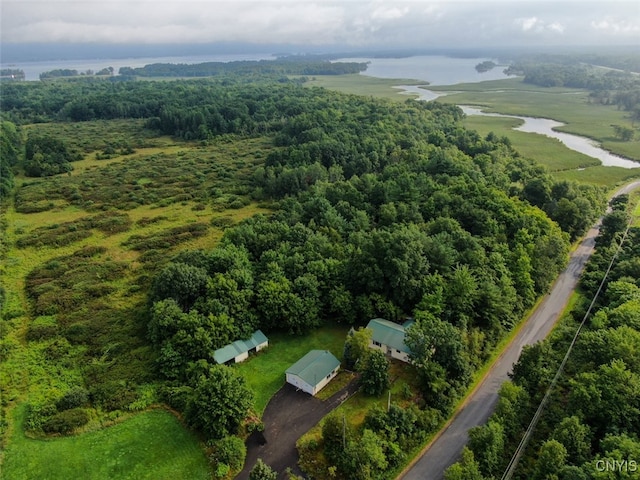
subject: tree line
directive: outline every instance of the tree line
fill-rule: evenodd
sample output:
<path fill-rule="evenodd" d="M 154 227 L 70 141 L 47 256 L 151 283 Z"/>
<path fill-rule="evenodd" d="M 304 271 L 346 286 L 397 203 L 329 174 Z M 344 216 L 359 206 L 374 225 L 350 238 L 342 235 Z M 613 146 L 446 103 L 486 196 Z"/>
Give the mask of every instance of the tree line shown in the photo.
<path fill-rule="evenodd" d="M 129 67 L 120 67 L 119 75 L 147 77 L 207 77 L 223 75 L 277 75 L 281 76 L 288 75 L 332 75 L 355 74 L 366 70 L 368 64 L 355 62 L 331 62 L 327 60 L 318 60 L 308 59 L 303 56 L 290 58 L 285 57 L 272 60 L 238 61 L 226 62 L 208 62 L 192 64 L 157 63 L 135 68 Z"/>
<path fill-rule="evenodd" d="M 640 268 L 640 228 L 632 228 L 608 276 L 595 307 L 579 337 L 562 375 L 535 430 L 528 447 L 520 461 L 514 478 L 538 480 L 552 478 L 563 480 L 584 479 L 637 478 L 640 449 L 640 423 Z M 562 319 L 560 325 L 549 339 L 525 349 L 513 371 L 512 380 L 502 386 L 496 410 L 486 425 L 473 428 L 469 434 L 470 440 L 460 462 L 448 469 L 446 480 L 499 478 L 552 379 L 580 322 L 584 316 L 591 298 L 595 295 L 627 226 L 627 196 L 616 201 L 614 211 L 606 217 L 596 250 L 581 281 L 583 299 L 569 315 Z"/>

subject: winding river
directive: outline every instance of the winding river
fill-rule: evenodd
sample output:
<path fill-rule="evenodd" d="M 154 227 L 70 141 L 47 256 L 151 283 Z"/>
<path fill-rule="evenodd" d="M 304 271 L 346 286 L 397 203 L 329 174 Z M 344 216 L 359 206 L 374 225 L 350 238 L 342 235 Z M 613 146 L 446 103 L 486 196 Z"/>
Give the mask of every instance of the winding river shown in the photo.
<path fill-rule="evenodd" d="M 476 107 L 459 105 L 465 114 L 509 118 L 516 118 L 522 120 L 523 124 L 513 129 L 524 132 L 541 134 L 559 140 L 570 149 L 597 159 L 605 166 L 619 167 L 629 169 L 640 168 L 640 163 L 611 153 L 601 148 L 596 142 L 589 138 L 557 131 L 556 129 L 566 124 L 551 119 L 539 118 L 484 112 Z M 435 92 L 416 86 L 401 85 L 394 88 L 401 89 L 403 94 L 418 95 L 419 100 L 431 101 L 450 92 Z"/>

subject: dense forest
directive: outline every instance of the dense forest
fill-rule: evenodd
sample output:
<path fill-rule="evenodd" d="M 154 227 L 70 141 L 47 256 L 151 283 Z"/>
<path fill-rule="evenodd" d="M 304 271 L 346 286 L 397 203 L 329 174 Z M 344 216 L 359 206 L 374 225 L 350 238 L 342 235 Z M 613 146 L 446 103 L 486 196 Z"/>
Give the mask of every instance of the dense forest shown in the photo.
<path fill-rule="evenodd" d="M 579 336 L 562 374 L 548 401 L 514 477 L 524 479 L 629 479 L 638 477 L 640 452 L 639 430 L 640 399 L 640 286 L 640 230 L 636 227 L 629 230 L 627 235 L 627 197 L 622 197 L 616 202 L 614 211 L 605 218 L 595 253 L 589 263 L 581 281 L 583 300 L 561 322 L 559 327 L 549 339 L 525 349 L 513 372 L 512 381 L 502 385 L 498 407 L 486 425 L 471 430 L 469 444 L 460 463 L 450 468 L 446 476 L 447 480 L 487 479 L 500 477 L 554 376 L 591 301 L 602 283 L 603 288 Z M 607 274 L 610 262 L 614 264 Z"/>
<path fill-rule="evenodd" d="M 34 432 L 67 433 L 88 422 L 87 405 L 109 412 L 136 408 L 146 394 L 135 386 L 159 378 L 158 398 L 185 414 L 185 420 L 212 442 L 236 434 L 251 405 L 252 394 L 235 370 L 214 364 L 213 350 L 256 330 L 302 335 L 334 322 L 359 327 L 375 316 L 399 321 L 410 316 L 416 319 L 415 335 L 411 339 L 420 393 L 415 410 L 371 413 L 364 430 L 350 432 L 350 447 L 362 464 L 349 463 L 326 428 L 324 450 L 341 478 L 355 478 L 355 470 L 368 472 L 369 478 L 381 478 L 402 459 L 402 449 L 416 444 L 449 410 L 476 370 L 565 266 L 570 242 L 581 235 L 604 208 L 604 192 L 594 187 L 552 179 L 542 168 L 519 156 L 507 139 L 480 135 L 459 126 L 463 113 L 457 107 L 409 100 L 403 104 L 339 94 L 276 77 L 159 82 L 62 81 L 4 85 L 1 169 L 34 176 L 53 176 L 47 184 L 39 180 L 22 184 L 13 198 L 17 212 L 46 212 L 62 202 L 91 215 L 19 236 L 22 247 L 78 242 L 89 227 L 110 235 L 128 231 L 132 223 L 126 210 L 161 203 L 160 194 L 184 203 L 215 204 L 223 194 L 206 181 L 230 177 L 213 157 L 195 172 L 186 156 L 153 156 L 104 167 L 102 172 L 118 172 L 117 183 L 103 188 L 104 179 L 89 170 L 76 177 L 61 177 L 83 153 L 67 138 L 57 138 L 37 125 L 54 121 L 61 126 L 99 120 L 139 119 L 147 136 L 171 135 L 177 141 L 197 141 L 199 148 L 256 140 L 269 141 L 268 153 L 233 192 L 270 205 L 271 214 L 258 214 L 226 230 L 216 249 L 182 251 L 167 258 L 162 248 L 209 234 L 206 223 L 189 223 L 152 237 L 130 236 L 122 245 L 139 252 L 146 269 L 131 291 L 148 293 L 148 304 L 113 317 L 106 309 L 88 323 L 86 307 L 102 309 L 128 267 L 125 261 L 106 255 L 102 247 L 86 246 L 47 262 L 28 273 L 24 286 L 34 320 L 27 330 L 28 341 L 49 341 L 44 354 L 55 365 L 82 365 L 82 381 L 59 397 L 30 404 L 26 427 Z M 172 169 L 145 175 L 155 180 L 141 184 L 129 180 L 129 168 L 153 169 L 155 160 Z M 130 352 L 134 367 L 118 360 L 104 360 L 130 342 L 126 336 L 137 338 Z M 152 345 L 155 371 L 146 371 L 137 362 L 145 345 Z M 385 444 L 375 459 L 359 448 Z M 2 186 L 6 195 L 13 191 L 9 176 Z M 393 431 L 383 426 L 396 421 Z"/>

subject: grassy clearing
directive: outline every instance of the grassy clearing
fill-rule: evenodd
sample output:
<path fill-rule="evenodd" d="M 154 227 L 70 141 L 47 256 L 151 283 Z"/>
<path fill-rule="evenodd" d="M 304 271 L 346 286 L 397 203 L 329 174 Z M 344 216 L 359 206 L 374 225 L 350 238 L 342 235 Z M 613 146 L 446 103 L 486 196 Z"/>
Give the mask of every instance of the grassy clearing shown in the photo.
<path fill-rule="evenodd" d="M 562 88 L 544 88 L 526 84 L 520 78 L 510 79 L 442 87 L 432 87 L 433 90 L 450 92 L 448 96 L 440 97 L 436 101 L 447 103 L 479 105 L 490 111 L 506 114 L 550 118 L 567 124 L 557 130 L 589 137 L 599 141 L 606 149 L 629 158 L 640 160 L 640 140 L 623 142 L 616 139 L 612 125 L 616 124 L 631 127 L 632 123 L 628 113 L 611 106 L 593 104 L 589 102 L 589 93 L 585 90 Z"/>
<path fill-rule="evenodd" d="M 413 79 L 386 79 L 357 74 L 351 75 L 337 75 L 315 76 L 304 85 L 308 87 L 321 87 L 345 93 L 352 94 L 369 96 L 379 98 L 384 98 L 402 102 L 409 98 L 406 94 L 399 94 L 399 91 L 393 87 L 399 85 L 426 85 L 428 82 Z"/>
<path fill-rule="evenodd" d="M 245 379 L 250 389 L 255 392 L 254 406 L 257 412 L 261 415 L 271 398 L 282 386 L 285 382 L 285 370 L 312 349 L 328 350 L 339 359 L 341 359 L 348 327 L 339 325 L 331 327 L 323 327 L 301 337 L 296 337 L 280 333 L 269 335 L 269 347 L 255 356 L 244 362 L 235 366 L 238 371 Z"/>
<path fill-rule="evenodd" d="M 197 439 L 185 429 L 173 415 L 165 411 L 155 410 L 142 413 L 105 429 L 76 436 L 43 440 L 30 439 L 23 434 L 24 408 L 20 407 L 14 410 L 15 429 L 5 452 L 6 458 L 2 470 L 2 478 L 16 480 L 41 478 L 66 480 L 71 478 L 102 479 L 176 479 L 180 478 L 201 479 L 211 479 L 209 464 Z"/>
<path fill-rule="evenodd" d="M 324 401 L 329 399 L 335 394 L 348 385 L 356 377 L 355 373 L 342 370 L 341 369 L 334 379 L 319 392 L 314 396 L 317 398 Z"/>

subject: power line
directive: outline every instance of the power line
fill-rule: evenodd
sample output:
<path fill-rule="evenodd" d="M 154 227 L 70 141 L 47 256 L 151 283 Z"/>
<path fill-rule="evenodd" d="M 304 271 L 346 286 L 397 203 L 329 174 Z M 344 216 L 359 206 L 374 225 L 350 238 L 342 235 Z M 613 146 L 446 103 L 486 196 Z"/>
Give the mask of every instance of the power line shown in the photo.
<path fill-rule="evenodd" d="M 633 219 L 630 219 L 616 250 L 611 260 L 603 278 L 592 300 L 590 305 L 581 322 L 571 342 L 563 359 L 530 423 L 512 457 L 501 479 L 502 480 L 510 480 L 517 467 L 520 458 L 525 449 L 550 397 L 551 393 L 558 381 L 562 373 L 582 329 L 594 306 L 597 299 L 603 288 L 609 274 L 626 238 Z"/>

